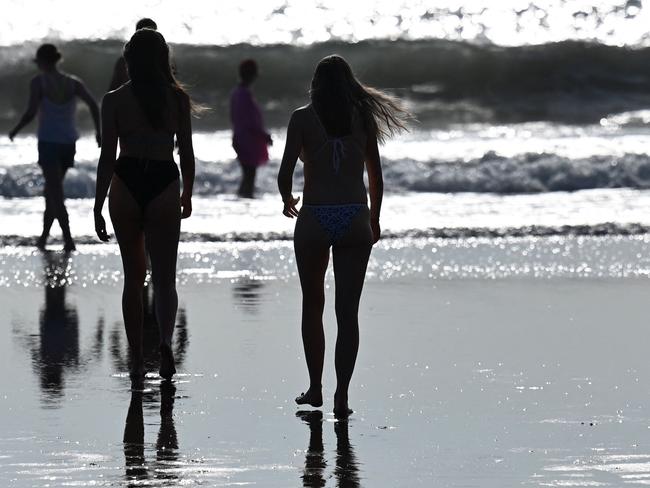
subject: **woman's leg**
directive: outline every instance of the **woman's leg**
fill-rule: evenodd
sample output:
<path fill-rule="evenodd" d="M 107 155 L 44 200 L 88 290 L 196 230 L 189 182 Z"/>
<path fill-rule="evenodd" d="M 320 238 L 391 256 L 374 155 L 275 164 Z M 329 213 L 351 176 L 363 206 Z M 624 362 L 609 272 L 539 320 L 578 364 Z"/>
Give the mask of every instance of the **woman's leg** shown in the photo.
<path fill-rule="evenodd" d="M 238 196 L 245 198 L 253 198 L 254 194 L 254 186 L 256 171 L 256 167 L 252 165 L 246 164 L 239 162 L 242 170 L 242 177 L 240 185 L 238 191 Z"/>
<path fill-rule="evenodd" d="M 254 198 L 255 190 L 255 183 L 256 173 L 257 167 L 252 165 L 247 167 L 245 179 L 246 179 L 246 191 L 248 198 Z"/>
<path fill-rule="evenodd" d="M 368 209 L 362 209 L 351 223 L 350 228 L 346 234 L 333 248 L 333 266 L 335 278 L 335 306 L 338 329 L 335 354 L 335 363 L 337 379 L 337 386 L 334 399 L 334 413 L 338 416 L 347 416 L 353 411 L 348 408 L 348 388 L 354 370 L 359 344 L 359 333 L 358 310 L 368 262 L 372 246 L 372 235 L 369 223 Z"/>
<path fill-rule="evenodd" d="M 160 332 L 160 345 L 161 357 L 160 374 L 163 378 L 170 379 L 175 372 L 175 367 L 172 349 L 172 337 L 175 324 L 178 302 L 176 287 L 176 268 L 181 216 L 180 211 L 180 195 L 179 180 L 175 180 L 166 189 L 147 205 L 145 216 L 145 232 L 152 272 L 152 282 L 154 291 L 156 316 Z"/>
<path fill-rule="evenodd" d="M 69 220 L 64 201 L 63 180 L 66 172 L 58 162 L 45 162 L 42 167 L 45 183 L 44 194 L 46 202 L 46 208 L 44 214 L 43 231 L 39 240 L 38 245 L 43 247 L 48 236 L 54 219 L 58 220 L 60 226 L 62 231 L 65 244 L 65 249 L 71 251 L 75 249 L 69 226 Z"/>
<path fill-rule="evenodd" d="M 322 404 L 322 378 L 325 344 L 322 317 L 325 299 L 324 294 L 324 279 L 329 260 L 329 243 L 325 234 L 317 220 L 308 209 L 302 208 L 297 220 L 294 235 L 294 246 L 302 293 L 302 336 L 305 354 L 310 380 L 310 387 L 304 394 L 295 399 L 298 404 L 309 404 L 319 408 Z"/>
<path fill-rule="evenodd" d="M 124 285 L 122 297 L 122 309 L 131 358 L 131 366 L 132 380 L 141 381 L 144 375 L 143 352 L 142 342 L 143 332 L 143 309 L 142 296 L 146 272 L 145 257 L 144 234 L 142 227 L 143 218 L 141 209 L 119 177 L 114 176 L 111 185 L 109 200 L 109 210 L 115 233 L 120 249 L 124 271 Z"/>

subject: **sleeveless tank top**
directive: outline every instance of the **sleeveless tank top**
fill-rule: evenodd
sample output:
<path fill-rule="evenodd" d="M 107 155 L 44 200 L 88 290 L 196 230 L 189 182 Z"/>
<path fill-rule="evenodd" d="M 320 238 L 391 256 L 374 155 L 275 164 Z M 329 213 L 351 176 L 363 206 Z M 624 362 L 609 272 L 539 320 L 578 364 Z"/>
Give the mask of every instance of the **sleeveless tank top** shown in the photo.
<path fill-rule="evenodd" d="M 76 96 L 74 95 L 67 101 L 63 103 L 57 103 L 49 99 L 45 93 L 45 78 L 41 76 L 42 97 L 40 102 L 39 113 L 38 140 L 41 142 L 47 142 L 65 144 L 74 144 L 78 138 L 78 134 L 75 123 L 76 107 Z M 73 79 L 67 78 L 65 82 L 67 88 Z"/>

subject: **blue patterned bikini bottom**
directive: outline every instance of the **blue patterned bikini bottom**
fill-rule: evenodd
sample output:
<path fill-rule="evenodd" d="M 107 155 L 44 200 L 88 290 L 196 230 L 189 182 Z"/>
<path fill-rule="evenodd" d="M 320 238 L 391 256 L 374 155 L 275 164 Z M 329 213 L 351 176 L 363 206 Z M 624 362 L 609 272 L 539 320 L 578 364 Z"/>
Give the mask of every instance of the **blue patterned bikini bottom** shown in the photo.
<path fill-rule="evenodd" d="M 314 205 L 304 204 L 302 208 L 308 209 L 315 217 L 327 235 L 331 245 L 335 244 L 347 231 L 352 221 L 361 209 L 366 208 L 367 204 L 338 204 Z"/>

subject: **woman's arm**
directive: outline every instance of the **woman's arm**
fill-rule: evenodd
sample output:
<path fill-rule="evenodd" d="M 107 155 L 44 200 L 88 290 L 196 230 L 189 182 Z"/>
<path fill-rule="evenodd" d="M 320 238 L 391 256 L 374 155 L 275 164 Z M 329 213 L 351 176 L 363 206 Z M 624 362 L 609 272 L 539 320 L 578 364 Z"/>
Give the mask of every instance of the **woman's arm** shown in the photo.
<path fill-rule="evenodd" d="M 102 209 L 106 198 L 113 174 L 116 160 L 117 140 L 118 140 L 114 94 L 108 93 L 103 97 L 101 112 L 101 121 L 103 132 L 103 142 L 97 170 L 95 200 L 94 209 L 95 229 L 99 239 L 105 242 L 109 240 L 109 236 L 106 231 L 106 226 L 105 221 L 102 215 Z"/>
<path fill-rule="evenodd" d="M 301 126 L 298 121 L 299 112 L 295 111 L 292 115 L 288 125 L 284 152 L 277 179 L 279 191 L 282 197 L 284 204 L 283 214 L 291 219 L 299 214 L 296 205 L 301 198 L 294 198 L 292 194 L 292 181 L 296 163 L 302 148 L 302 133 Z"/>
<path fill-rule="evenodd" d="M 101 147 L 100 111 L 97 103 L 84 84 L 79 80 L 75 80 L 75 94 L 85 102 L 91 113 L 95 127 L 96 134 L 96 141 L 99 147 Z"/>
<path fill-rule="evenodd" d="M 383 178 L 380 158 L 376 136 L 369 136 L 366 145 L 366 167 L 368 175 L 370 202 L 370 209 L 371 225 L 373 236 L 373 242 L 377 242 L 380 238 L 381 232 L 379 221 L 383 194 Z"/>
<path fill-rule="evenodd" d="M 37 113 L 42 94 L 38 77 L 34 77 L 30 84 L 30 93 L 27 108 L 16 126 L 10 131 L 9 136 L 10 140 L 13 140 L 19 131 L 33 120 Z"/>
<path fill-rule="evenodd" d="M 189 97 L 182 92 L 179 105 L 180 111 L 179 130 L 177 134 L 178 146 L 183 187 L 181 198 L 182 218 L 186 218 L 190 216 L 192 212 L 192 201 L 191 201 L 195 176 L 195 160 L 193 150 L 191 120 L 191 105 Z"/>

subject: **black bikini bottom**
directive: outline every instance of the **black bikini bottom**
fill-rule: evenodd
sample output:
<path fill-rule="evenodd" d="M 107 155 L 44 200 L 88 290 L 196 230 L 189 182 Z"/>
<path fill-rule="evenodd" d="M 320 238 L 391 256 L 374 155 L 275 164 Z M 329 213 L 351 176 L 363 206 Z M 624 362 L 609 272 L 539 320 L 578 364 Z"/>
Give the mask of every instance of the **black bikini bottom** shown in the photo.
<path fill-rule="evenodd" d="M 175 161 L 166 161 L 135 158 L 136 157 L 121 156 L 116 163 L 115 172 L 124 183 L 143 211 L 151 201 L 161 193 L 173 182 L 179 178 L 179 173 Z"/>

